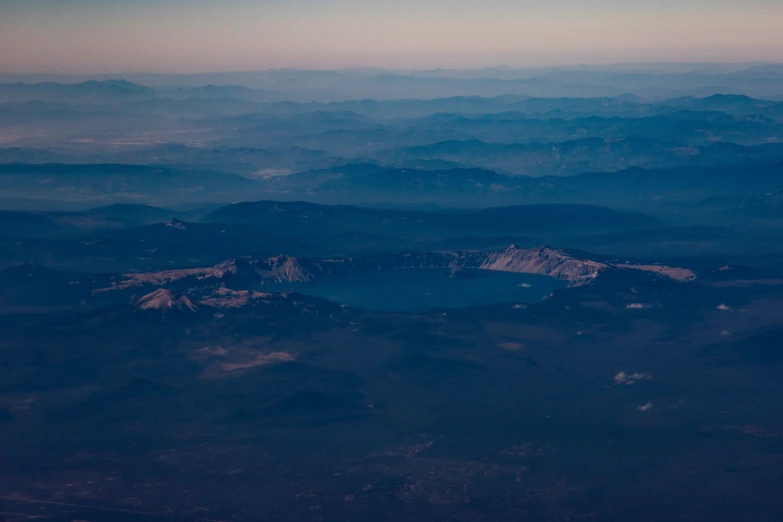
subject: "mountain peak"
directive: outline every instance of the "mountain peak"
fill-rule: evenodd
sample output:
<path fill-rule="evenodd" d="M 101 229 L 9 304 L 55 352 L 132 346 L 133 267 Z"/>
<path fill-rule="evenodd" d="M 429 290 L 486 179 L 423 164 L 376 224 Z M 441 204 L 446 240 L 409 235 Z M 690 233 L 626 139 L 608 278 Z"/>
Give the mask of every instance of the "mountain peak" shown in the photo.
<path fill-rule="evenodd" d="M 193 311 L 197 311 L 197 306 L 192 302 L 190 298 L 184 295 L 178 294 L 168 289 L 160 288 L 135 301 L 135 307 L 140 310 L 166 310 L 175 309 L 183 311 L 188 310 Z"/>
<path fill-rule="evenodd" d="M 505 251 L 488 254 L 479 267 L 483 269 L 547 275 L 558 279 L 570 281 L 572 285 L 578 286 L 589 282 L 597 277 L 600 271 L 607 268 L 606 264 L 587 260 L 577 259 L 559 250 L 553 249 L 545 245 L 537 248 L 521 249 L 512 244 Z"/>
<path fill-rule="evenodd" d="M 187 230 L 187 225 L 183 222 L 175 218 L 173 218 L 168 222 L 166 223 L 166 227 L 169 227 L 180 230 Z"/>
<path fill-rule="evenodd" d="M 310 280 L 314 277 L 308 270 L 303 267 L 297 258 L 286 255 L 281 255 L 272 257 L 260 262 L 256 265 L 258 274 L 265 280 L 271 280 L 279 282 L 306 281 Z"/>

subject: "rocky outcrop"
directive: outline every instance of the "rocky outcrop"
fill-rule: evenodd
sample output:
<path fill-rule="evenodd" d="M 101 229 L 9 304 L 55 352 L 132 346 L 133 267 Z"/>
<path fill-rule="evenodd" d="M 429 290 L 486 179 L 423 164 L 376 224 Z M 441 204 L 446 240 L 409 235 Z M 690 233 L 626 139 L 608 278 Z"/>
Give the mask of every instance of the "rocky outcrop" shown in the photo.
<path fill-rule="evenodd" d="M 326 276 L 371 271 L 432 268 L 491 270 L 542 275 L 569 282 L 572 287 L 590 283 L 602 272 L 608 270 L 637 270 L 680 281 L 687 281 L 695 279 L 695 274 L 691 270 L 657 265 L 612 264 L 578 257 L 565 251 L 544 246 L 536 248 L 519 248 L 513 245 L 502 251 L 486 252 L 402 253 L 354 259 L 350 258 L 321 260 L 304 262 L 310 276 L 314 278 Z"/>
<path fill-rule="evenodd" d="M 398 253 L 358 258 L 329 259 L 313 260 L 308 263 L 309 270 L 318 276 L 323 275 L 333 275 L 348 274 L 360 272 L 399 270 L 405 269 L 446 268 L 477 268 L 483 258 L 487 254 L 481 253 L 459 252 L 445 252 L 441 253 Z"/>
<path fill-rule="evenodd" d="M 609 267 L 609 265 L 594 261 L 577 259 L 561 251 L 545 247 L 533 249 L 520 249 L 512 245 L 504 251 L 488 254 L 478 268 L 481 269 L 545 275 L 556 279 L 568 281 L 573 285 L 581 285 L 589 282 L 598 276 L 599 272 Z"/>
<path fill-rule="evenodd" d="M 671 279 L 682 282 L 691 281 L 696 279 L 696 275 L 692 270 L 681 268 L 664 266 L 662 265 L 645 265 L 623 264 L 611 265 L 619 269 L 642 270 L 640 271 L 650 272 Z"/>
<path fill-rule="evenodd" d="M 283 255 L 257 260 L 230 260 L 212 267 L 174 270 L 149 273 L 126 273 L 123 280 L 96 292 L 119 290 L 148 285 L 160 286 L 177 282 L 191 286 L 213 287 L 220 286 L 238 289 L 249 288 L 266 283 L 301 282 L 330 276 L 375 271 L 434 268 L 491 270 L 542 275 L 569 282 L 572 287 L 590 283 L 602 272 L 608 270 L 637 270 L 680 281 L 695 280 L 695 274 L 687 269 L 655 265 L 614 264 L 577 257 L 565 251 L 548 247 L 520 248 L 513 245 L 503 251 L 491 252 L 463 252 L 399 253 L 358 258 L 318 259 L 300 259 Z"/>
<path fill-rule="evenodd" d="M 607 269 L 610 265 L 594 261 L 578 259 L 562 251 L 544 247 L 529 249 L 521 249 L 512 245 L 504 251 L 494 252 L 468 252 L 414 253 L 388 255 L 354 259 L 349 258 L 314 261 L 310 271 L 317 277 L 369 271 L 433 268 L 447 268 L 452 270 L 475 269 L 537 274 L 567 281 L 574 285 L 586 284 L 595 278 L 601 270 Z"/>
<path fill-rule="evenodd" d="M 240 308 L 245 306 L 252 302 L 257 300 L 267 304 L 274 299 L 279 299 L 287 297 L 287 293 L 269 293 L 250 290 L 233 290 L 223 287 L 215 290 L 209 295 L 199 300 L 200 305 L 217 308 Z"/>
<path fill-rule="evenodd" d="M 94 292 L 97 293 L 114 290 L 122 290 L 134 287 L 148 286 L 161 286 L 170 283 L 190 278 L 195 281 L 199 281 L 209 279 L 223 279 L 228 275 L 235 275 L 238 271 L 237 262 L 233 260 L 218 264 L 212 267 L 185 269 L 173 270 L 145 273 L 128 273 L 123 275 L 123 281 L 113 283 L 110 287 L 99 289 Z"/>
<path fill-rule="evenodd" d="M 177 294 L 170 290 L 160 288 L 144 296 L 136 301 L 135 307 L 140 310 L 162 310 L 164 311 L 173 309 L 183 311 L 193 311 L 197 310 L 197 306 L 193 302 L 188 296 Z"/>
<path fill-rule="evenodd" d="M 166 223 L 166 227 L 173 228 L 179 230 L 187 230 L 187 227 L 185 223 L 177 219 L 171 219 L 170 221 Z"/>
<path fill-rule="evenodd" d="M 298 259 L 290 256 L 281 255 L 260 261 L 251 262 L 261 282 L 271 281 L 274 282 L 296 282 L 307 281 L 313 279 L 313 274 L 302 266 Z"/>

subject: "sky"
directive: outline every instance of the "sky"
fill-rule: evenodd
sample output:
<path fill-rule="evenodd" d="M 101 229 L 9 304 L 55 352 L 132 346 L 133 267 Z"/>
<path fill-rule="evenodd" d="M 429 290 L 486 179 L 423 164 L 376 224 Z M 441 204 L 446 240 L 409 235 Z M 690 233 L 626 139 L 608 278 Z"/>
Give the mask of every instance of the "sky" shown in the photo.
<path fill-rule="evenodd" d="M 514 67 L 641 62 L 730 62 L 755 61 L 783 62 L 783 0 L 255 0 L 0 0 L 0 72 L 24 73 L 47 72 L 80 74 L 134 72 L 170 72 L 183 73 L 256 70 L 275 68 L 325 69 L 366 66 L 390 68 L 474 68 L 505 65 Z"/>

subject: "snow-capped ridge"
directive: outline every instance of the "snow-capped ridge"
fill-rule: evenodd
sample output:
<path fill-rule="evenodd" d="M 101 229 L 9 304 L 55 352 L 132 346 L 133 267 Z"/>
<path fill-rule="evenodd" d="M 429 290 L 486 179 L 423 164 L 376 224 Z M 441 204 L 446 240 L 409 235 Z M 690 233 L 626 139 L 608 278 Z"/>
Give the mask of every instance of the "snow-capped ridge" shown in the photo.
<path fill-rule="evenodd" d="M 192 311 L 196 311 L 198 307 L 193 302 L 188 296 L 175 293 L 168 289 L 160 288 L 142 297 L 135 302 L 135 307 L 140 310 L 169 310 L 174 309 L 183 311 L 187 310 Z"/>
<path fill-rule="evenodd" d="M 173 229 L 182 230 L 187 230 L 187 225 L 183 222 L 182 221 L 175 218 L 173 218 L 168 222 L 166 223 L 166 227 L 175 228 Z"/>
<path fill-rule="evenodd" d="M 287 282 L 308 281 L 313 279 L 313 274 L 302 266 L 300 262 L 297 258 L 284 255 L 271 257 L 261 262 L 256 262 L 256 270 L 262 280 L 271 280 L 277 282 Z"/>
<path fill-rule="evenodd" d="M 129 273 L 124 275 L 124 279 L 107 288 L 99 289 L 96 293 L 148 285 L 163 286 L 170 283 L 185 280 L 193 287 L 227 286 L 231 288 L 248 288 L 269 282 L 282 283 L 307 281 L 337 275 L 373 271 L 434 268 L 473 269 L 522 273 L 541 275 L 568 282 L 572 287 L 590 283 L 602 272 L 612 270 L 635 270 L 682 282 L 696 280 L 696 274 L 688 269 L 649 264 L 614 263 L 593 260 L 562 250 L 546 246 L 531 248 L 522 248 L 512 245 L 504 250 L 491 252 L 469 252 L 463 251 L 416 253 L 403 253 L 357 258 L 325 259 L 304 259 L 283 255 L 260 259 L 232 259 L 210 267 L 182 269 L 148 273 Z"/>
<path fill-rule="evenodd" d="M 504 271 L 544 275 L 558 279 L 568 281 L 575 285 L 584 284 L 595 278 L 601 270 L 608 268 L 607 264 L 589 260 L 578 259 L 560 250 L 553 249 L 547 246 L 529 249 L 521 249 L 512 244 L 506 250 L 488 254 L 478 268 L 488 270 Z"/>

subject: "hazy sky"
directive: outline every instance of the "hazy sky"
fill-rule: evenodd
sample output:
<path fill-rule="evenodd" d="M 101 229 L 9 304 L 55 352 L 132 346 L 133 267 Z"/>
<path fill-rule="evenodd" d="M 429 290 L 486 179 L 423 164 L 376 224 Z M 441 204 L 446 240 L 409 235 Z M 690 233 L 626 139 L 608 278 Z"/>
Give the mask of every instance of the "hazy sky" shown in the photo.
<path fill-rule="evenodd" d="M 283 67 L 324 68 L 367 66 L 406 68 L 553 65 L 642 61 L 783 61 L 783 0 L 256 0 L 0 0 L 0 71 L 90 73 L 156 71 L 181 72 L 248 70 Z"/>

